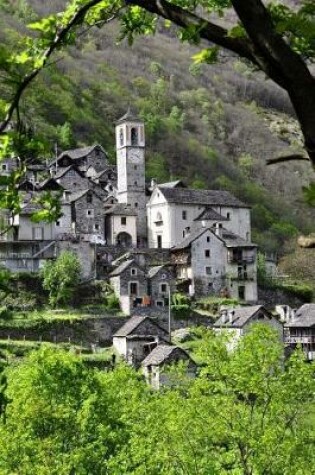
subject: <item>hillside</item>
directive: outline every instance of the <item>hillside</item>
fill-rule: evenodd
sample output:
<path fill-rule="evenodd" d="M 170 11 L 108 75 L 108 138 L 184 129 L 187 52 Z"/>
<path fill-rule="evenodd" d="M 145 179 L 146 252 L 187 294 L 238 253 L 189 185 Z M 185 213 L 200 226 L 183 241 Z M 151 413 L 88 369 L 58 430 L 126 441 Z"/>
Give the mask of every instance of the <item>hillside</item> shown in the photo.
<path fill-rule="evenodd" d="M 93 30 L 80 38 L 78 45 L 65 52 L 34 84 L 24 100 L 22 110 L 29 126 L 44 137 L 47 145 L 44 155 L 53 154 L 56 142 L 59 149 L 100 142 L 115 161 L 113 124 L 130 105 L 145 119 L 147 136 L 147 179 L 153 177 L 161 181 L 182 177 L 192 187 L 221 188 L 227 189 L 253 206 L 254 239 L 266 251 L 280 251 L 287 238 L 294 236 L 300 231 L 309 232 L 314 222 L 315 212 L 303 203 L 301 188 L 315 178 L 307 163 L 289 163 L 268 167 L 265 160 L 299 149 L 301 145 L 299 130 L 286 94 L 276 86 L 248 68 L 235 57 L 224 55 L 221 61 L 213 66 L 192 66 L 191 56 L 198 50 L 179 43 L 172 30 L 162 27 L 155 37 L 139 38 L 131 48 L 126 43 L 116 44 L 118 33 L 116 24 L 108 24 L 105 29 Z M 23 31 L 23 24 L 34 20 L 35 15 L 27 3 L 40 14 L 47 14 L 51 9 L 58 10 L 65 2 L 32 0 L 28 2 L 12 2 L 16 8 L 1 15 L 1 41 L 16 42 L 17 31 Z"/>

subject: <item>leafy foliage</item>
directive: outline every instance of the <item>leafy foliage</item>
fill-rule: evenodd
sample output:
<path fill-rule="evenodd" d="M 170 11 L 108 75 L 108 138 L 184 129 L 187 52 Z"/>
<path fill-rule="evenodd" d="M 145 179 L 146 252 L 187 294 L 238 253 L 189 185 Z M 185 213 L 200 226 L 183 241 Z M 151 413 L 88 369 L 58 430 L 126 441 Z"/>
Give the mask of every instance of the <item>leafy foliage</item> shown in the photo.
<path fill-rule="evenodd" d="M 77 256 L 73 253 L 69 251 L 63 251 L 59 256 L 56 261 L 47 261 L 42 271 L 43 283 L 43 288 L 49 291 L 49 302 L 54 307 L 71 303 L 71 298 L 78 283 L 80 278 L 81 268 L 80 262 Z"/>

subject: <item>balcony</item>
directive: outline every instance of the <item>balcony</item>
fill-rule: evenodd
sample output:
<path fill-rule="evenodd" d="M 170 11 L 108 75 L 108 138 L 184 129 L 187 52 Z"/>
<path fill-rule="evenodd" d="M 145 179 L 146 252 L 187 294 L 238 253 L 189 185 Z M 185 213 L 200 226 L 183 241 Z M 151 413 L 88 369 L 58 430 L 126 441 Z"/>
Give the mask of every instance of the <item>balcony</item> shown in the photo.
<path fill-rule="evenodd" d="M 255 256 L 253 255 L 251 256 L 228 256 L 228 263 L 231 264 L 247 264 L 254 263 L 255 261 Z"/>
<path fill-rule="evenodd" d="M 315 344 L 315 335 L 311 335 L 313 336 L 289 336 L 285 338 L 285 341 L 290 344 Z"/>

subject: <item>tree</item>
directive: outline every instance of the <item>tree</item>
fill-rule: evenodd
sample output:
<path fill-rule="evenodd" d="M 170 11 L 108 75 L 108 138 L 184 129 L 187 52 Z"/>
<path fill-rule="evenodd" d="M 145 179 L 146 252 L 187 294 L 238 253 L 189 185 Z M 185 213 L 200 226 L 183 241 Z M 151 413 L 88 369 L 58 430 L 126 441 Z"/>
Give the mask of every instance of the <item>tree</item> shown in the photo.
<path fill-rule="evenodd" d="M 45 265 L 42 271 L 43 283 L 43 288 L 49 291 L 49 301 L 52 306 L 55 307 L 60 305 L 69 304 L 74 291 L 80 279 L 81 267 L 79 259 L 73 252 L 67 251 L 63 251 L 57 259 L 56 261 L 48 261 Z"/>

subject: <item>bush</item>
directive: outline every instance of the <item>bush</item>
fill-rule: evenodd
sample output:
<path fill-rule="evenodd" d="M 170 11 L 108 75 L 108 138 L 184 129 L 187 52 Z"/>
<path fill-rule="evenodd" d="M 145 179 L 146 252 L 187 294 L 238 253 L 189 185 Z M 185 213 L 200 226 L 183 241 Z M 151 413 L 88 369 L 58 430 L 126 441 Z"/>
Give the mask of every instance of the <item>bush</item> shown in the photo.
<path fill-rule="evenodd" d="M 120 308 L 120 303 L 118 297 L 113 293 L 111 293 L 106 296 L 106 300 L 105 304 L 107 309 L 112 310 L 119 310 Z"/>
<path fill-rule="evenodd" d="M 8 320 L 14 317 L 12 311 L 7 308 L 7 306 L 1 306 L 0 309 L 0 319 L 3 319 Z"/>
<path fill-rule="evenodd" d="M 176 293 L 172 295 L 171 309 L 174 316 L 179 318 L 181 317 L 185 317 L 189 316 L 191 308 L 191 301 L 189 297 L 188 298 L 185 294 L 177 293 Z"/>
<path fill-rule="evenodd" d="M 299 298 L 303 301 L 307 303 L 307 302 L 311 302 L 313 298 L 313 290 L 309 285 L 305 284 L 296 284 L 280 283 L 282 284 L 277 283 L 275 287 L 279 289 L 289 293 Z"/>
<path fill-rule="evenodd" d="M 210 312 L 216 314 L 219 310 L 221 306 L 228 306 L 233 307 L 237 305 L 239 305 L 239 301 L 236 299 L 229 298 L 211 297 L 207 297 L 205 298 L 200 300 L 196 303 L 196 307 Z"/>

